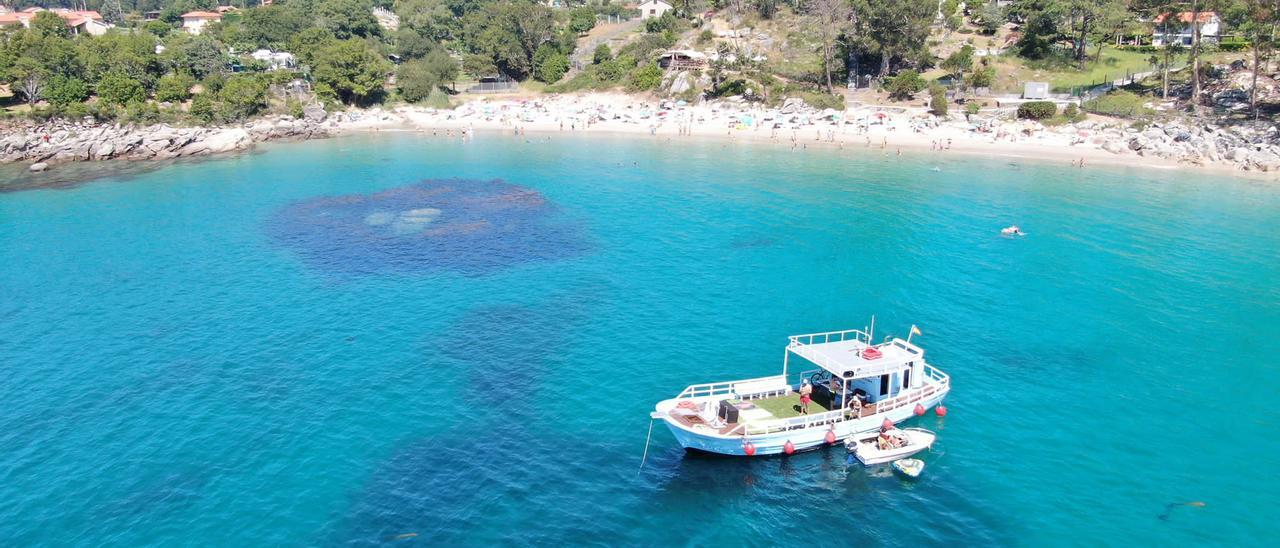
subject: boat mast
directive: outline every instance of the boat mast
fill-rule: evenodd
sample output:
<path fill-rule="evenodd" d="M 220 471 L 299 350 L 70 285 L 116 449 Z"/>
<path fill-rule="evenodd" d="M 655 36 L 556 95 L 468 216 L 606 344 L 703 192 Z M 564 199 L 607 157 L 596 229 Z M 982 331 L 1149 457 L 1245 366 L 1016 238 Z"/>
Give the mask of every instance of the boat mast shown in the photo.
<path fill-rule="evenodd" d="M 788 363 L 789 359 L 790 350 L 789 345 L 784 351 L 784 362 L 782 374 L 784 382 L 786 382 L 787 378 Z"/>
<path fill-rule="evenodd" d="M 867 333 L 867 345 L 873 345 L 874 343 L 875 316 L 873 315 L 871 319 L 871 325 L 869 330 Z"/>

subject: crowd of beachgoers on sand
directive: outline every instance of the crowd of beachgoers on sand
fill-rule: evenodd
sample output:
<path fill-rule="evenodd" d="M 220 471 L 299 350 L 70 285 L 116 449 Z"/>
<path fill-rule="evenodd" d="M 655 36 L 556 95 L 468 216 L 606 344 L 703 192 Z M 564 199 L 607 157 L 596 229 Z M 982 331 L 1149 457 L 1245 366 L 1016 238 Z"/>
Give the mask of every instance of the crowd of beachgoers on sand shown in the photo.
<path fill-rule="evenodd" d="M 325 112 L 316 105 L 310 106 L 302 118 L 280 115 L 259 118 L 236 126 L 208 128 L 55 122 L 12 128 L 0 141 L 0 163 L 29 162 L 36 172 L 62 161 L 125 159 L 160 159 L 244 150 L 264 141 L 329 137 L 344 133 L 371 131 L 409 131 L 438 136 L 465 138 L 488 132 L 550 135 L 557 133 L 606 132 L 669 140 L 707 138 L 758 142 L 800 150 L 812 148 L 869 149 L 885 155 L 901 155 L 903 151 L 977 154 L 986 156 L 1031 158 L 1082 167 L 1095 164 L 1116 164 L 1162 168 L 1193 166 L 1239 171 L 1280 172 L 1280 146 L 1275 126 L 1226 126 L 1172 122 L 1137 128 L 1122 120 L 1094 119 L 1052 126 L 1016 118 L 1013 113 L 993 109 L 938 117 L 921 107 L 851 104 L 843 110 L 813 108 L 798 99 L 786 99 L 773 106 L 739 100 L 718 100 L 689 104 L 682 101 L 650 99 L 615 92 L 517 97 L 481 97 L 448 109 L 407 106 Z"/>

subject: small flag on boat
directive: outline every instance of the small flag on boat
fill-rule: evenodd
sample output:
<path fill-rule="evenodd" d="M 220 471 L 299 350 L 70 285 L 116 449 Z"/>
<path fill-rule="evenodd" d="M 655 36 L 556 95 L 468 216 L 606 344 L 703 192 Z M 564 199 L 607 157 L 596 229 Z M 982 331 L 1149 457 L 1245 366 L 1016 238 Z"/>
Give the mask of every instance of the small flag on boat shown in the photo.
<path fill-rule="evenodd" d="M 922 335 L 921 331 L 919 329 L 916 325 L 913 324 L 911 328 L 910 333 L 913 335 Z"/>

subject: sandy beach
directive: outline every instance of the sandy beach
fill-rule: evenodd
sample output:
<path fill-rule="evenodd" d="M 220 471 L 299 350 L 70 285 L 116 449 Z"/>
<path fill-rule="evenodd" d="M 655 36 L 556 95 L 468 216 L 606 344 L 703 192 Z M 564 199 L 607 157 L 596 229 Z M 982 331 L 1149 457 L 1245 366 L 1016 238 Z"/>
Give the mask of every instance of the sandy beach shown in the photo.
<path fill-rule="evenodd" d="M 905 151 L 976 155 L 1063 163 L 1072 166 L 1110 165 L 1168 170 L 1192 167 L 1226 173 L 1269 177 L 1264 173 L 1243 171 L 1229 162 L 1189 163 L 1166 158 L 1108 151 L 1102 147 L 1122 122 L 1108 120 L 1050 128 L 1035 122 L 1002 120 L 988 114 L 973 115 L 972 122 L 957 114 L 941 120 L 921 108 L 854 106 L 844 111 L 819 111 L 803 106 L 768 108 L 743 104 L 688 105 L 665 101 L 641 101 L 624 94 L 594 93 L 590 94 L 473 100 L 449 111 L 405 106 L 393 110 L 392 120 L 349 123 L 345 130 L 387 129 L 400 123 L 412 130 L 461 137 L 468 132 L 501 131 L 511 133 L 598 133 L 630 135 L 668 140 L 691 139 L 721 139 L 806 149 L 810 147 L 880 151 L 892 155 Z"/>

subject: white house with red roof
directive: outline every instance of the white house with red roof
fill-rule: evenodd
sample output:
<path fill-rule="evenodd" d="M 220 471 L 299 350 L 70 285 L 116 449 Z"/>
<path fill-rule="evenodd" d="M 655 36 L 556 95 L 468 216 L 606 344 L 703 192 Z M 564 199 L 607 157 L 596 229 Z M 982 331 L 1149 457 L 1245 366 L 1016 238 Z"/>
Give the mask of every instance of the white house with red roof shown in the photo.
<path fill-rule="evenodd" d="M 208 24 L 220 22 L 224 16 L 220 13 L 203 11 L 192 11 L 181 15 L 182 23 L 182 28 L 191 34 L 200 34 Z"/>
<path fill-rule="evenodd" d="M 1156 46 L 1162 46 L 1168 44 L 1179 44 L 1185 46 L 1191 46 L 1193 42 L 1194 27 L 1193 23 L 1193 14 L 1198 22 L 1202 42 L 1217 42 L 1220 32 L 1221 20 L 1216 12 L 1206 11 L 1197 13 L 1189 12 L 1181 12 L 1173 14 L 1160 14 L 1153 19 L 1154 27 L 1153 31 L 1152 44 Z"/>
<path fill-rule="evenodd" d="M 98 12 L 90 10 L 71 10 L 63 8 L 46 9 L 34 7 L 15 12 L 11 10 L 7 12 L 0 10 L 0 27 L 14 25 L 20 25 L 25 28 L 29 28 L 36 15 L 43 11 L 49 11 L 61 17 L 67 24 L 73 34 L 86 33 L 96 36 L 104 35 L 113 25 L 106 23 Z"/>

